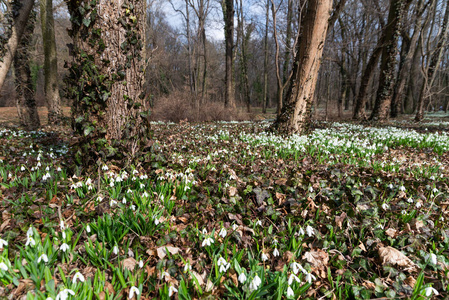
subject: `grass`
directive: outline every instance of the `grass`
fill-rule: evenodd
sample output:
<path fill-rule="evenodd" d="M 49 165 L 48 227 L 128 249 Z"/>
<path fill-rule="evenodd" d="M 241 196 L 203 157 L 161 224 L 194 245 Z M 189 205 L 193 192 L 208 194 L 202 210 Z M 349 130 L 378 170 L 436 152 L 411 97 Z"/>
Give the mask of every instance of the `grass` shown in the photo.
<path fill-rule="evenodd" d="M 282 137 L 265 133 L 268 122 L 223 122 L 203 124 L 152 123 L 155 140 L 151 165 L 123 170 L 104 163 L 99 170 L 75 175 L 66 170 L 68 142 L 63 136 L 50 132 L 26 132 L 14 129 L 0 129 L 0 208 L 2 212 L 0 226 L 0 300 L 8 297 L 30 299 L 66 299 L 145 299 L 151 298 L 206 299 L 348 299 L 401 298 L 420 299 L 448 297 L 449 243 L 448 210 L 448 160 L 449 138 L 445 123 L 423 125 L 419 130 L 410 129 L 407 122 L 391 127 L 368 127 L 345 123 L 317 123 L 309 136 Z"/>

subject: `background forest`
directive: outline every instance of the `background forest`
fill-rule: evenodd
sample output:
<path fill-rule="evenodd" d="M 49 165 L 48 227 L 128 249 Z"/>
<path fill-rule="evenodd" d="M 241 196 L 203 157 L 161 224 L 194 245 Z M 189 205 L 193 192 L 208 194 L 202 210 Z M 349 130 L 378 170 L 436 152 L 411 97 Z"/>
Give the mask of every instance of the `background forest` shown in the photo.
<path fill-rule="evenodd" d="M 224 4 L 214 0 L 167 1 L 153 0 L 147 4 L 146 55 L 149 59 L 145 80 L 153 111 L 152 118 L 175 121 L 198 118 L 190 106 L 215 107 L 209 111 L 216 111 L 225 101 L 225 54 L 223 8 Z M 363 108 L 373 109 L 379 82 L 383 37 L 388 19 L 389 1 L 349 1 L 339 3 L 342 7 L 328 31 L 314 102 L 315 107 L 320 107 L 325 113 L 325 117 L 347 117 L 364 118 Z M 288 0 L 269 0 L 265 1 L 235 1 L 235 28 L 233 54 L 233 83 L 236 102 L 241 111 L 263 112 L 276 110 L 282 96 L 288 88 L 288 78 L 291 71 L 299 24 L 298 1 Z M 395 51 L 394 71 L 390 77 L 393 83 L 391 118 L 403 113 L 417 113 L 449 109 L 449 83 L 447 35 L 448 8 L 447 1 L 439 0 L 407 1 Z M 62 80 L 67 73 L 64 63 L 70 60 L 68 44 L 72 43 L 65 29 L 70 28 L 69 15 L 65 3 L 55 1 L 54 8 L 59 90 L 67 106 L 70 102 L 64 95 L 64 84 Z M 36 25 L 29 51 L 33 86 L 38 106 L 45 106 L 44 87 L 44 51 L 41 26 Z M 0 106 L 14 106 L 14 82 L 11 71 L 1 93 Z M 223 111 L 217 118 L 230 118 Z"/>

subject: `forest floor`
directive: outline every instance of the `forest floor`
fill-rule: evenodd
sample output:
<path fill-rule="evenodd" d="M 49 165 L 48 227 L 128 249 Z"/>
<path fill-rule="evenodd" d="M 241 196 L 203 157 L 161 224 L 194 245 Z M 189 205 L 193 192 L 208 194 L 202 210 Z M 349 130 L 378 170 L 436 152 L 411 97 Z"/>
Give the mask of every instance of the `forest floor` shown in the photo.
<path fill-rule="evenodd" d="M 0 299 L 184 299 L 421 299 L 449 297 L 449 122 L 439 121 L 446 117 L 440 115 L 438 121 L 416 124 L 405 120 L 381 126 L 319 121 L 314 123 L 312 132 L 307 136 L 283 137 L 265 133 L 269 122 L 153 123 L 154 139 L 152 161 L 146 169 L 140 166 L 124 170 L 111 165 L 103 165 L 96 171 L 70 175 L 67 167 L 70 131 L 41 131 L 30 133 L 9 126 L 0 129 Z"/>

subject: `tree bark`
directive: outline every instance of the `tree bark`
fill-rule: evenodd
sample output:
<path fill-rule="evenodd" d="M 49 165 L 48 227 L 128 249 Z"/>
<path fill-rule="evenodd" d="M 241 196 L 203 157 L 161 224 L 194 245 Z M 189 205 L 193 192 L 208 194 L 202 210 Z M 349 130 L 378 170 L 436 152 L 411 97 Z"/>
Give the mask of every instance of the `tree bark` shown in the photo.
<path fill-rule="evenodd" d="M 268 38 L 269 16 L 269 12 L 270 0 L 267 0 L 266 7 L 265 18 L 266 18 L 265 22 L 265 26 L 264 47 L 264 77 L 263 98 L 263 113 L 267 113 L 268 99 L 269 99 L 268 94 Z"/>
<path fill-rule="evenodd" d="M 427 91 L 431 88 L 441 61 L 442 54 L 448 38 L 449 26 L 448 27 L 449 17 L 449 1 L 446 1 L 446 7 L 443 22 L 439 35 L 437 44 L 435 49 L 431 56 L 430 61 L 429 68 L 428 66 L 426 77 L 422 85 L 421 90 L 418 101 L 417 112 L 415 117 L 415 121 L 421 121 L 424 117 L 424 100 L 428 93 Z"/>
<path fill-rule="evenodd" d="M 298 52 L 295 58 L 295 66 L 296 70 L 293 72 L 291 93 L 288 94 L 286 104 L 283 108 L 282 112 L 271 128 L 282 134 L 293 134 L 291 133 L 303 134 L 307 132 L 310 122 L 312 104 L 323 50 L 325 41 L 332 4 L 332 0 L 308 0 L 306 14 L 301 22 L 302 34 L 301 41 L 298 45 Z"/>
<path fill-rule="evenodd" d="M 397 62 L 397 58 L 396 58 L 401 26 L 403 21 L 404 13 L 411 1 L 409 0 L 390 0 L 390 6 L 387 24 L 386 23 L 384 38 L 384 44 L 382 50 L 382 55 L 380 72 L 379 85 L 373 110 L 370 119 L 373 120 L 378 120 L 382 121 L 388 119 L 389 115 L 389 110 L 391 105 L 391 101 L 394 84 L 394 73 Z"/>
<path fill-rule="evenodd" d="M 13 19 L 11 21 L 11 31 L 8 39 L 6 44 L 0 46 L 0 91 L 2 88 L 12 63 L 21 39 L 23 33 L 27 25 L 27 21 L 33 8 L 34 2 L 33 0 L 14 0 L 11 5 Z"/>
<path fill-rule="evenodd" d="M 59 94 L 58 77 L 56 47 L 54 26 L 53 9 L 53 0 L 40 0 L 40 5 L 41 23 L 43 43 L 44 53 L 44 72 L 45 78 L 44 89 L 48 110 L 48 120 L 49 124 L 58 124 L 61 120 L 62 116 L 60 96 Z"/>
<path fill-rule="evenodd" d="M 73 40 L 73 61 L 69 69 L 70 73 L 67 80 L 69 96 L 73 99 L 72 115 L 73 119 L 72 124 L 78 137 L 76 159 L 79 164 L 90 165 L 96 162 L 115 159 L 122 164 L 129 162 L 133 159 L 145 158 L 142 153 L 146 145 L 149 127 L 149 114 L 144 89 L 144 60 L 142 59 L 145 18 L 145 0 L 99 0 L 93 6 L 90 0 L 67 0 L 68 8 L 71 15 L 72 27 L 69 33 Z"/>
<path fill-rule="evenodd" d="M 225 66 L 226 70 L 225 79 L 226 88 L 225 97 L 225 107 L 235 108 L 234 87 L 233 77 L 233 73 L 234 53 L 234 19 L 235 13 L 234 4 L 234 0 L 223 0 L 223 11 L 225 22 L 225 55 L 226 61 Z"/>
<path fill-rule="evenodd" d="M 16 89 L 17 94 L 16 103 L 20 124 L 27 130 L 35 130 L 40 127 L 40 121 L 36 105 L 30 70 L 30 47 L 31 47 L 36 18 L 34 13 L 32 13 L 28 20 L 25 30 L 23 32 L 17 53 L 14 57 L 14 65 Z"/>

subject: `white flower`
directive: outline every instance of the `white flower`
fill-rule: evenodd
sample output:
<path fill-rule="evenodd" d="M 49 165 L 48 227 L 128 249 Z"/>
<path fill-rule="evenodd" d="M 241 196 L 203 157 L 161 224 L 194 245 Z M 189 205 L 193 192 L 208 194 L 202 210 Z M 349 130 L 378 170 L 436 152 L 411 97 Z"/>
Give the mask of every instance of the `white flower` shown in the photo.
<path fill-rule="evenodd" d="M 293 272 L 295 275 L 300 271 L 305 274 L 309 274 L 308 273 L 299 263 L 294 262 L 292 263 L 291 263 L 290 267 L 292 268 Z"/>
<path fill-rule="evenodd" d="M 393 184 L 390 183 L 388 186 L 388 188 L 393 189 Z"/>
<path fill-rule="evenodd" d="M 314 234 L 314 229 L 310 226 L 308 225 L 306 228 L 306 232 L 309 237 L 313 236 L 315 233 Z"/>
<path fill-rule="evenodd" d="M 8 266 L 3 262 L 1 262 L 0 265 L 0 269 L 4 271 L 7 271 L 8 270 Z"/>
<path fill-rule="evenodd" d="M 179 291 L 172 285 L 170 285 L 169 288 L 169 297 L 170 297 L 175 293 Z"/>
<path fill-rule="evenodd" d="M 134 286 L 133 285 L 130 289 L 129 293 L 129 297 L 127 298 L 131 299 L 135 296 L 133 295 L 136 294 L 136 296 L 140 294 L 140 293 L 139 289 Z"/>
<path fill-rule="evenodd" d="M 140 189 L 144 189 L 145 188 L 145 184 L 144 183 L 140 183 Z M 147 195 L 148 195 L 148 194 L 147 193 Z"/>
<path fill-rule="evenodd" d="M 256 275 L 251 282 L 249 286 L 249 289 L 252 291 L 257 290 L 261 283 L 262 283 L 260 278 Z"/>
<path fill-rule="evenodd" d="M 40 263 L 42 261 L 44 261 L 46 264 L 48 261 L 48 257 L 45 253 L 43 254 L 38 258 L 37 262 Z"/>
<path fill-rule="evenodd" d="M 154 222 L 154 223 L 156 226 L 160 223 L 159 218 L 155 218 L 155 216 L 153 216 Z"/>
<path fill-rule="evenodd" d="M 66 252 L 68 250 L 70 250 L 70 248 L 68 244 L 64 243 L 60 246 L 60 250 L 63 250 L 61 251 Z"/>
<path fill-rule="evenodd" d="M 420 208 L 422 206 L 422 202 L 418 201 L 415 205 L 416 208 Z"/>
<path fill-rule="evenodd" d="M 57 171 L 60 172 L 62 171 L 61 167 L 58 166 Z"/>
<path fill-rule="evenodd" d="M 238 225 L 234 223 L 232 226 L 232 228 L 235 232 L 236 228 L 237 230 L 239 226 Z"/>
<path fill-rule="evenodd" d="M 300 227 L 297 233 L 297 234 L 302 236 L 305 235 L 305 232 L 303 228 L 301 227 Z"/>
<path fill-rule="evenodd" d="M 268 256 L 264 253 L 262 253 L 261 257 L 262 261 L 267 261 L 268 260 Z"/>
<path fill-rule="evenodd" d="M 406 210 L 402 210 L 401 213 L 402 215 L 406 215 L 407 214 Z"/>
<path fill-rule="evenodd" d="M 287 295 L 288 299 L 289 297 L 293 297 L 294 296 L 294 292 L 290 286 L 288 286 L 287 291 Z"/>
<path fill-rule="evenodd" d="M 238 280 L 241 284 L 244 284 L 246 282 L 247 278 L 244 272 L 243 272 L 239 275 Z"/>
<path fill-rule="evenodd" d="M 288 285 L 291 285 L 292 284 L 294 280 L 298 282 L 299 284 L 300 282 L 300 281 L 298 277 L 294 274 L 291 274 L 289 277 L 288 281 Z"/>
<path fill-rule="evenodd" d="M 3 247 L 8 245 L 8 242 L 5 240 L 0 238 L 0 249 L 3 248 Z"/>
<path fill-rule="evenodd" d="M 69 297 L 68 293 L 69 295 L 70 293 L 73 297 L 75 294 L 75 292 L 69 289 L 65 289 L 58 293 L 57 297 L 56 295 L 56 300 L 67 300 Z"/>
<path fill-rule="evenodd" d="M 412 198 L 408 198 L 407 201 L 409 203 L 413 203 L 413 199 Z"/>
<path fill-rule="evenodd" d="M 311 187 L 310 185 L 308 189 L 310 193 L 314 192 L 314 190 L 312 186 Z"/>
<path fill-rule="evenodd" d="M 162 271 L 161 274 L 161 280 L 165 278 L 165 277 L 169 277 L 170 276 L 168 272 L 164 271 Z"/>
<path fill-rule="evenodd" d="M 25 245 L 25 246 L 32 245 L 30 246 L 34 247 L 36 243 L 34 239 L 30 236 L 27 237 L 27 241 Z"/>
<path fill-rule="evenodd" d="M 65 239 L 66 239 L 66 235 L 65 231 L 62 231 L 62 238 Z"/>
<path fill-rule="evenodd" d="M 143 194 L 142 193 L 142 198 L 146 198 L 150 196 L 149 195 L 145 190 Z"/>
<path fill-rule="evenodd" d="M 103 172 L 104 171 L 110 170 L 109 169 L 107 165 L 103 165 L 102 168 Z"/>
<path fill-rule="evenodd" d="M 206 228 L 203 228 L 202 230 L 202 234 L 205 235 L 207 234 L 207 232 Z"/>
<path fill-rule="evenodd" d="M 127 202 L 126 198 L 125 197 L 124 199 L 123 197 L 122 202 L 125 206 Z"/>
<path fill-rule="evenodd" d="M 426 287 L 425 290 L 425 295 L 428 297 L 432 295 L 432 293 L 436 295 L 439 295 L 439 293 L 435 288 L 431 287 Z"/>
<path fill-rule="evenodd" d="M 438 193 L 440 191 L 436 188 L 435 188 L 431 191 L 434 193 Z"/>
<path fill-rule="evenodd" d="M 204 239 L 202 243 L 202 247 L 209 246 L 213 243 L 214 243 L 214 241 L 211 237 L 207 237 L 209 238 Z"/>
<path fill-rule="evenodd" d="M 116 205 L 117 203 L 118 202 L 112 199 L 110 201 L 110 207 L 112 207 Z"/>
<path fill-rule="evenodd" d="M 383 203 L 381 207 L 383 207 L 381 208 L 385 210 L 389 209 L 390 206 L 386 203 Z"/>
<path fill-rule="evenodd" d="M 219 236 L 222 236 L 220 237 L 225 238 L 227 234 L 227 232 L 225 228 L 221 228 L 220 233 L 219 231 Z"/>
<path fill-rule="evenodd" d="M 255 225 L 262 226 L 262 222 L 259 220 L 258 220 Z"/>
<path fill-rule="evenodd" d="M 59 224 L 61 231 L 65 230 L 65 226 L 63 220 L 60 221 L 60 226 Z"/>
<path fill-rule="evenodd" d="M 128 187 L 127 193 L 132 193 L 132 190 L 129 188 Z"/>
<path fill-rule="evenodd" d="M 140 260 L 138 266 L 140 267 L 138 268 L 143 268 L 143 262 L 144 261 Z"/>
<path fill-rule="evenodd" d="M 117 245 L 116 244 L 113 248 L 113 252 L 116 256 L 119 252 L 119 249 Z"/>
<path fill-rule="evenodd" d="M 23 171 L 25 171 L 25 167 L 22 165 L 20 170 Z"/>
<path fill-rule="evenodd" d="M 133 204 L 130 206 L 131 210 L 135 211 L 136 210 L 136 206 Z"/>
<path fill-rule="evenodd" d="M 33 235 L 33 230 L 31 226 L 30 226 L 28 230 L 27 231 L 26 235 L 28 236 L 26 237 L 32 237 Z"/>
<path fill-rule="evenodd" d="M 91 227 L 90 229 L 89 223 L 86 227 L 86 232 L 89 233 L 91 232 Z"/>
<path fill-rule="evenodd" d="M 185 266 L 184 267 L 184 273 L 186 273 L 190 270 L 192 269 L 192 268 L 189 262 L 186 262 Z"/>
<path fill-rule="evenodd" d="M 72 280 L 72 283 L 75 284 L 77 280 L 81 281 L 82 282 L 86 281 L 85 280 L 84 276 L 79 272 L 77 272 L 74 276 Z"/>
<path fill-rule="evenodd" d="M 430 260 L 432 263 L 432 264 L 436 265 L 437 263 L 437 256 L 433 253 L 431 253 L 430 256 Z"/>
<path fill-rule="evenodd" d="M 314 280 L 317 278 L 315 276 L 310 273 L 307 273 L 306 276 L 305 280 L 309 283 L 313 282 L 311 281 Z"/>
<path fill-rule="evenodd" d="M 405 191 L 406 189 L 402 184 L 399 188 L 400 191 Z"/>
<path fill-rule="evenodd" d="M 279 252 L 277 248 L 275 248 L 273 252 L 273 256 L 275 257 L 279 256 Z"/>

